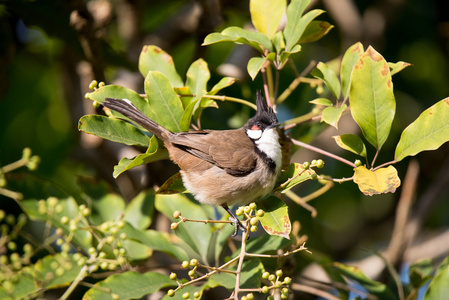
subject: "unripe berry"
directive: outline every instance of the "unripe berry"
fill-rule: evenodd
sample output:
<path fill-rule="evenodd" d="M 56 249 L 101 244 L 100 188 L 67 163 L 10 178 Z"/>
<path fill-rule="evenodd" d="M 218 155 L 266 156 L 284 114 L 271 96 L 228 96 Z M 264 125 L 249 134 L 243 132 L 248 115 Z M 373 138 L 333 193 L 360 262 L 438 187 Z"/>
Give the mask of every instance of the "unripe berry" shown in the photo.
<path fill-rule="evenodd" d="M 172 230 L 176 230 L 178 226 L 178 223 L 174 222 L 170 224 L 172 225 L 170 226 Z"/>
<path fill-rule="evenodd" d="M 258 223 L 258 219 L 256 217 L 252 217 L 254 218 L 251 218 L 250 223 L 252 225 L 257 225 Z"/>
<path fill-rule="evenodd" d="M 188 299 L 190 295 L 188 292 L 185 292 L 182 296 L 183 299 Z"/>
<path fill-rule="evenodd" d="M 190 266 L 194 267 L 198 265 L 198 260 L 196 259 L 191 259 L 190 264 Z"/>
<path fill-rule="evenodd" d="M 256 203 L 252 202 L 253 203 L 250 203 L 249 207 L 254 210 L 254 209 L 258 208 L 257 207 Z"/>
<path fill-rule="evenodd" d="M 274 281 L 276 278 L 274 274 L 270 274 L 268 277 L 269 282 L 270 281 Z"/>
<path fill-rule="evenodd" d="M 259 209 L 256 214 L 257 217 L 263 217 L 264 215 L 264 211 L 261 209 Z"/>
<path fill-rule="evenodd" d="M 170 279 L 172 280 L 176 280 L 177 278 L 177 274 L 172 272 L 170 275 Z"/>
<path fill-rule="evenodd" d="M 181 215 L 181 212 L 179 211 L 175 211 L 173 214 L 174 219 L 178 219 Z"/>
<path fill-rule="evenodd" d="M 187 269 L 189 268 L 189 262 L 187 261 L 183 261 L 182 264 L 182 268 Z"/>
<path fill-rule="evenodd" d="M 96 80 L 92 80 L 90 84 L 89 85 L 89 89 L 93 90 L 97 87 L 98 83 Z"/>
<path fill-rule="evenodd" d="M 255 232 L 259 229 L 258 228 L 257 226 L 251 226 L 250 229 L 250 231 L 254 233 Z"/>
<path fill-rule="evenodd" d="M 285 277 L 283 283 L 287 285 L 290 285 L 292 281 L 293 280 L 289 277 Z"/>
<path fill-rule="evenodd" d="M 173 289 L 169 289 L 171 290 L 168 290 L 167 294 L 169 297 L 173 297 L 175 295 L 175 291 Z"/>
<path fill-rule="evenodd" d="M 269 272 L 265 272 L 262 274 L 262 278 L 264 279 L 268 279 L 268 278 L 270 274 Z"/>
<path fill-rule="evenodd" d="M 276 276 L 281 277 L 283 276 L 283 271 L 281 270 L 277 270 L 276 272 Z"/>
<path fill-rule="evenodd" d="M 263 286 L 261 290 L 261 292 L 265 294 L 269 292 L 269 290 L 268 286 Z"/>
<path fill-rule="evenodd" d="M 304 162 L 302 165 L 303 169 L 307 170 L 308 169 L 310 168 L 310 162 Z"/>
<path fill-rule="evenodd" d="M 362 166 L 362 162 L 358 159 L 356 161 L 355 159 L 354 165 L 355 163 L 356 167 Z"/>

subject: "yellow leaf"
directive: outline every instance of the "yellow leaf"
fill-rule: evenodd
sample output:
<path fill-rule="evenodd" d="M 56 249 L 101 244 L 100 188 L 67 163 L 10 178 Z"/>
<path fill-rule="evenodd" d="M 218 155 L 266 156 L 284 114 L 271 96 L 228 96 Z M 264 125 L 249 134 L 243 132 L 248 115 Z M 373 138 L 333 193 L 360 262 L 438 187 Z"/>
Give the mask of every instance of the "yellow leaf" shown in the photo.
<path fill-rule="evenodd" d="M 366 195 L 373 196 L 371 195 L 386 193 L 394 193 L 397 187 L 399 187 L 401 182 L 397 174 L 397 170 L 392 166 L 385 168 L 381 168 L 374 171 L 369 170 L 364 166 L 360 166 L 355 169 L 353 180 L 358 185 L 360 190 Z"/>

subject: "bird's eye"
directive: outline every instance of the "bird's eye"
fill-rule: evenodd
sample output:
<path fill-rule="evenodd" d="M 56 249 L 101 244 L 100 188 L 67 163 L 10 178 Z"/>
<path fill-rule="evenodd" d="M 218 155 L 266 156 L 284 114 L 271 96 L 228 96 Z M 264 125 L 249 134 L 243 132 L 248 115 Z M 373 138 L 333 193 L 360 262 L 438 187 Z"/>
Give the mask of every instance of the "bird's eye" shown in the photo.
<path fill-rule="evenodd" d="M 263 125 L 259 122 L 258 122 L 252 126 L 251 129 L 252 130 L 261 130 L 262 126 Z"/>

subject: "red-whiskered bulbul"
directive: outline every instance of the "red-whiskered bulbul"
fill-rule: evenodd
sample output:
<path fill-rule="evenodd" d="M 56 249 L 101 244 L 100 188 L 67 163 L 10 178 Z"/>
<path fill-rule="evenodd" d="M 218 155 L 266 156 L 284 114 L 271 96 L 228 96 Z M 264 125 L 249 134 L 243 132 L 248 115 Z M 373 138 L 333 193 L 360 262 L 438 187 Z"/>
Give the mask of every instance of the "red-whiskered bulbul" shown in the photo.
<path fill-rule="evenodd" d="M 242 128 L 231 130 L 205 130 L 182 132 L 171 132 L 149 118 L 145 115 L 127 99 L 118 99 L 106 98 L 102 104 L 106 107 L 116 111 L 150 131 L 163 142 L 169 153 L 171 160 L 179 166 L 184 186 L 199 202 L 211 205 L 222 206 L 230 215 L 236 229 L 234 235 L 239 227 L 244 232 L 246 229 L 229 209 L 228 205 L 238 204 L 245 205 L 256 200 L 272 191 L 281 168 L 282 160 L 282 153 L 277 128 L 280 124 L 272 108 L 268 106 L 261 92 L 257 92 L 256 102 L 257 106 L 257 113 Z"/>

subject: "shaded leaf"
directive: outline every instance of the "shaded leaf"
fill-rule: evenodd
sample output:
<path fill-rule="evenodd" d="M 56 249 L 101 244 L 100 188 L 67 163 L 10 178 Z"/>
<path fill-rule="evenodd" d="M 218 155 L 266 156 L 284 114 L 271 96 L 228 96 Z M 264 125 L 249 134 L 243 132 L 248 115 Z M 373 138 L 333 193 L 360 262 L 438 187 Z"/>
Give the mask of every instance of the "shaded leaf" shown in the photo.
<path fill-rule="evenodd" d="M 207 91 L 207 95 L 214 95 L 223 89 L 230 86 L 235 83 L 236 79 L 231 77 L 223 77 L 218 83 L 214 85 L 212 89 L 208 92 Z"/>
<path fill-rule="evenodd" d="M 73 257 L 73 255 L 69 255 L 66 257 L 57 254 L 55 255 L 49 255 L 37 261 L 33 269 L 34 279 L 38 282 L 45 283 L 45 288 L 49 289 L 58 288 L 70 285 L 70 284 L 77 276 L 80 273 L 81 267 L 77 265 L 77 261 Z M 58 269 L 64 271 L 56 275 L 55 272 Z"/>
<path fill-rule="evenodd" d="M 393 92 L 393 86 L 389 69 L 387 63 L 382 56 L 371 47 L 369 47 L 356 63 L 352 72 L 349 96 L 351 111 L 353 117 L 360 127 L 366 139 L 376 148 L 380 149 L 387 139 L 390 132 L 391 126 L 395 113 L 396 104 Z"/>
<path fill-rule="evenodd" d="M 110 300 L 112 294 L 118 295 L 120 299 L 139 299 L 146 295 L 154 293 L 165 287 L 175 287 L 177 283 L 170 279 L 169 276 L 154 272 L 140 273 L 133 271 L 129 271 L 119 274 L 115 274 L 108 277 L 104 280 L 97 283 L 90 289 L 86 293 L 83 297 L 83 300 Z"/>
<path fill-rule="evenodd" d="M 339 99 L 341 90 L 340 87 L 340 83 L 334 71 L 325 64 L 321 62 L 319 62 L 315 70 L 313 70 L 312 75 L 317 78 L 322 79 L 326 85 L 332 93 L 337 100 Z"/>
<path fill-rule="evenodd" d="M 92 203 L 92 219 L 96 222 L 94 223 L 98 225 L 102 223 L 107 221 L 114 220 L 121 214 L 122 214 L 125 209 L 125 201 L 122 197 L 117 194 L 107 193 L 96 199 Z"/>
<path fill-rule="evenodd" d="M 338 122 L 340 119 L 342 114 L 347 107 L 347 106 L 348 105 L 344 104 L 340 107 L 333 107 L 335 106 L 326 107 L 322 112 L 322 116 L 321 121 L 323 121 L 332 126 L 338 129 Z"/>
<path fill-rule="evenodd" d="M 249 61 L 247 66 L 247 70 L 249 74 L 253 81 L 261 69 L 264 64 L 266 60 L 266 58 L 264 57 L 252 57 Z"/>
<path fill-rule="evenodd" d="M 149 46 L 144 46 L 140 54 L 139 61 L 139 70 L 145 79 L 149 71 L 158 71 L 165 75 L 168 79 L 173 87 L 183 87 L 183 82 L 180 76 L 177 72 L 172 58 L 170 55 L 160 48 L 156 46 L 151 45 Z"/>
<path fill-rule="evenodd" d="M 403 70 L 404 69 L 409 66 L 412 66 L 412 64 L 406 62 L 400 61 L 396 63 L 388 63 L 388 67 L 389 65 L 391 75 L 393 75 Z"/>
<path fill-rule="evenodd" d="M 355 169 L 353 180 L 359 187 L 360 191 L 367 195 L 371 196 L 376 194 L 389 193 L 394 193 L 397 187 L 399 187 L 401 182 L 398 176 L 397 171 L 393 166 L 389 166 L 385 168 L 381 168 L 374 171 L 369 170 L 364 166 L 360 166 Z"/>
<path fill-rule="evenodd" d="M 254 48 L 262 54 L 265 52 L 260 46 L 261 45 L 270 52 L 274 50 L 270 40 L 267 36 L 259 32 L 246 30 L 242 28 L 234 26 L 232 26 L 225 29 L 220 33 L 212 33 L 207 36 L 206 37 L 202 45 L 208 45 L 220 42 L 224 42 L 228 41 L 238 43 L 242 43 L 250 46 Z"/>
<path fill-rule="evenodd" d="M 286 204 L 280 199 L 273 196 L 269 196 L 269 197 L 259 201 L 257 204 L 258 208 L 262 209 L 265 213 L 262 217 L 258 217 L 264 229 L 268 234 L 273 235 L 277 235 L 285 238 L 290 239 L 289 235 L 291 231 L 291 225 L 288 213 L 288 208 Z"/>
<path fill-rule="evenodd" d="M 366 157 L 367 155 L 366 149 L 365 145 L 360 137 L 356 135 L 352 134 L 346 134 L 338 136 L 333 136 L 334 140 L 336 141 L 337 145 L 343 149 L 350 151 L 360 156 Z"/>
<path fill-rule="evenodd" d="M 148 97 L 149 109 L 148 117 L 170 131 L 177 132 L 181 131 L 180 121 L 184 112 L 182 102 L 175 92 L 166 76 L 157 71 L 149 71 L 147 76 L 145 79 L 145 91 Z"/>
<path fill-rule="evenodd" d="M 277 252 L 279 249 L 283 249 L 292 243 L 292 240 L 287 239 L 281 236 L 273 235 L 263 235 L 256 238 L 252 238 L 247 242 L 247 246 L 246 251 L 249 253 L 256 253 L 260 254 Z"/>
<path fill-rule="evenodd" d="M 27 299 L 27 296 L 31 295 L 37 291 L 39 287 L 35 285 L 35 284 L 31 267 L 23 267 L 16 275 L 16 281 L 10 281 L 12 286 L 10 290 L 5 287 L 5 285 L 0 286 L 0 299 L 8 300 L 12 300 Z M 28 299 L 33 299 L 30 296 Z"/>
<path fill-rule="evenodd" d="M 308 43 L 316 41 L 320 39 L 330 31 L 334 26 L 329 23 L 325 21 L 313 21 L 309 23 L 309 24 L 306 28 L 303 34 L 299 40 L 298 42 L 299 44 Z"/>
<path fill-rule="evenodd" d="M 333 267 L 339 272 L 350 279 L 354 280 L 363 286 L 367 291 L 376 296 L 380 299 L 387 300 L 394 300 L 398 298 L 395 295 L 388 287 L 388 286 L 380 282 L 375 281 L 369 278 L 365 275 L 363 273 L 359 268 L 343 264 L 344 263 L 334 262 Z"/>
<path fill-rule="evenodd" d="M 300 183 L 301 183 L 312 178 L 313 174 L 317 174 L 311 169 L 304 169 L 301 164 L 295 163 L 291 163 L 285 171 L 282 172 L 277 181 L 276 188 L 275 186 L 274 191 L 282 192 L 283 193 Z"/>
<path fill-rule="evenodd" d="M 127 239 L 133 240 L 141 243 L 147 246 L 152 249 L 160 251 L 166 253 L 175 257 L 182 261 L 188 259 L 187 253 L 185 252 L 183 248 L 179 247 L 170 241 L 167 235 L 157 231 L 153 230 L 145 230 L 145 231 L 137 229 L 128 223 L 125 223 L 125 226 L 118 232 L 122 233 L 126 233 Z"/>
<path fill-rule="evenodd" d="M 340 78 L 341 76 L 341 85 L 342 89 L 343 99 L 347 99 L 349 95 L 349 91 L 351 79 L 351 75 L 354 67 L 357 62 L 364 52 L 363 45 L 359 42 L 349 47 L 345 53 L 342 60 L 341 65 Z"/>
<path fill-rule="evenodd" d="M 447 256 L 438 267 L 428 287 L 425 295 L 423 300 L 446 299 L 449 294 L 449 256 Z"/>
<path fill-rule="evenodd" d="M 181 175 L 179 172 L 169 178 L 156 192 L 158 194 L 169 194 L 182 193 L 186 191 L 186 189 L 183 184 Z"/>
<path fill-rule="evenodd" d="M 154 210 L 154 195 L 153 190 L 146 190 L 141 192 L 135 197 L 131 201 L 126 207 L 124 215 L 123 220 L 127 221 L 136 228 L 141 229 L 145 229 L 149 227 L 152 221 L 152 217 Z"/>
<path fill-rule="evenodd" d="M 113 177 L 116 178 L 121 174 L 126 171 L 130 169 L 141 165 L 168 158 L 168 150 L 159 148 L 157 140 L 155 136 L 153 136 L 150 141 L 150 145 L 145 153 L 137 155 L 137 156 L 131 159 L 125 157 L 120 160 L 118 164 L 114 168 Z"/>
<path fill-rule="evenodd" d="M 399 161 L 408 156 L 413 156 L 422 151 L 438 149 L 445 142 L 449 141 L 449 98 L 445 98 L 432 106 L 426 110 L 402 132 L 401 137 L 397 145 L 395 152 L 395 160 Z"/>
<path fill-rule="evenodd" d="M 419 288 L 425 284 L 426 284 L 428 280 L 432 278 L 432 274 L 434 270 L 433 264 L 431 259 L 424 259 L 410 266 L 409 272 L 409 276 L 411 285 L 415 288 Z"/>
<path fill-rule="evenodd" d="M 133 146 L 133 145 L 145 147 L 149 146 L 150 137 L 134 126 L 122 120 L 114 118 L 109 118 L 105 116 L 95 115 L 85 115 L 79 120 L 78 129 L 82 131 L 111 141 Z"/>
<path fill-rule="evenodd" d="M 250 9 L 251 19 L 254 26 L 258 31 L 266 35 L 270 40 L 276 32 L 283 14 L 286 8 L 286 0 L 250 0 Z"/>

